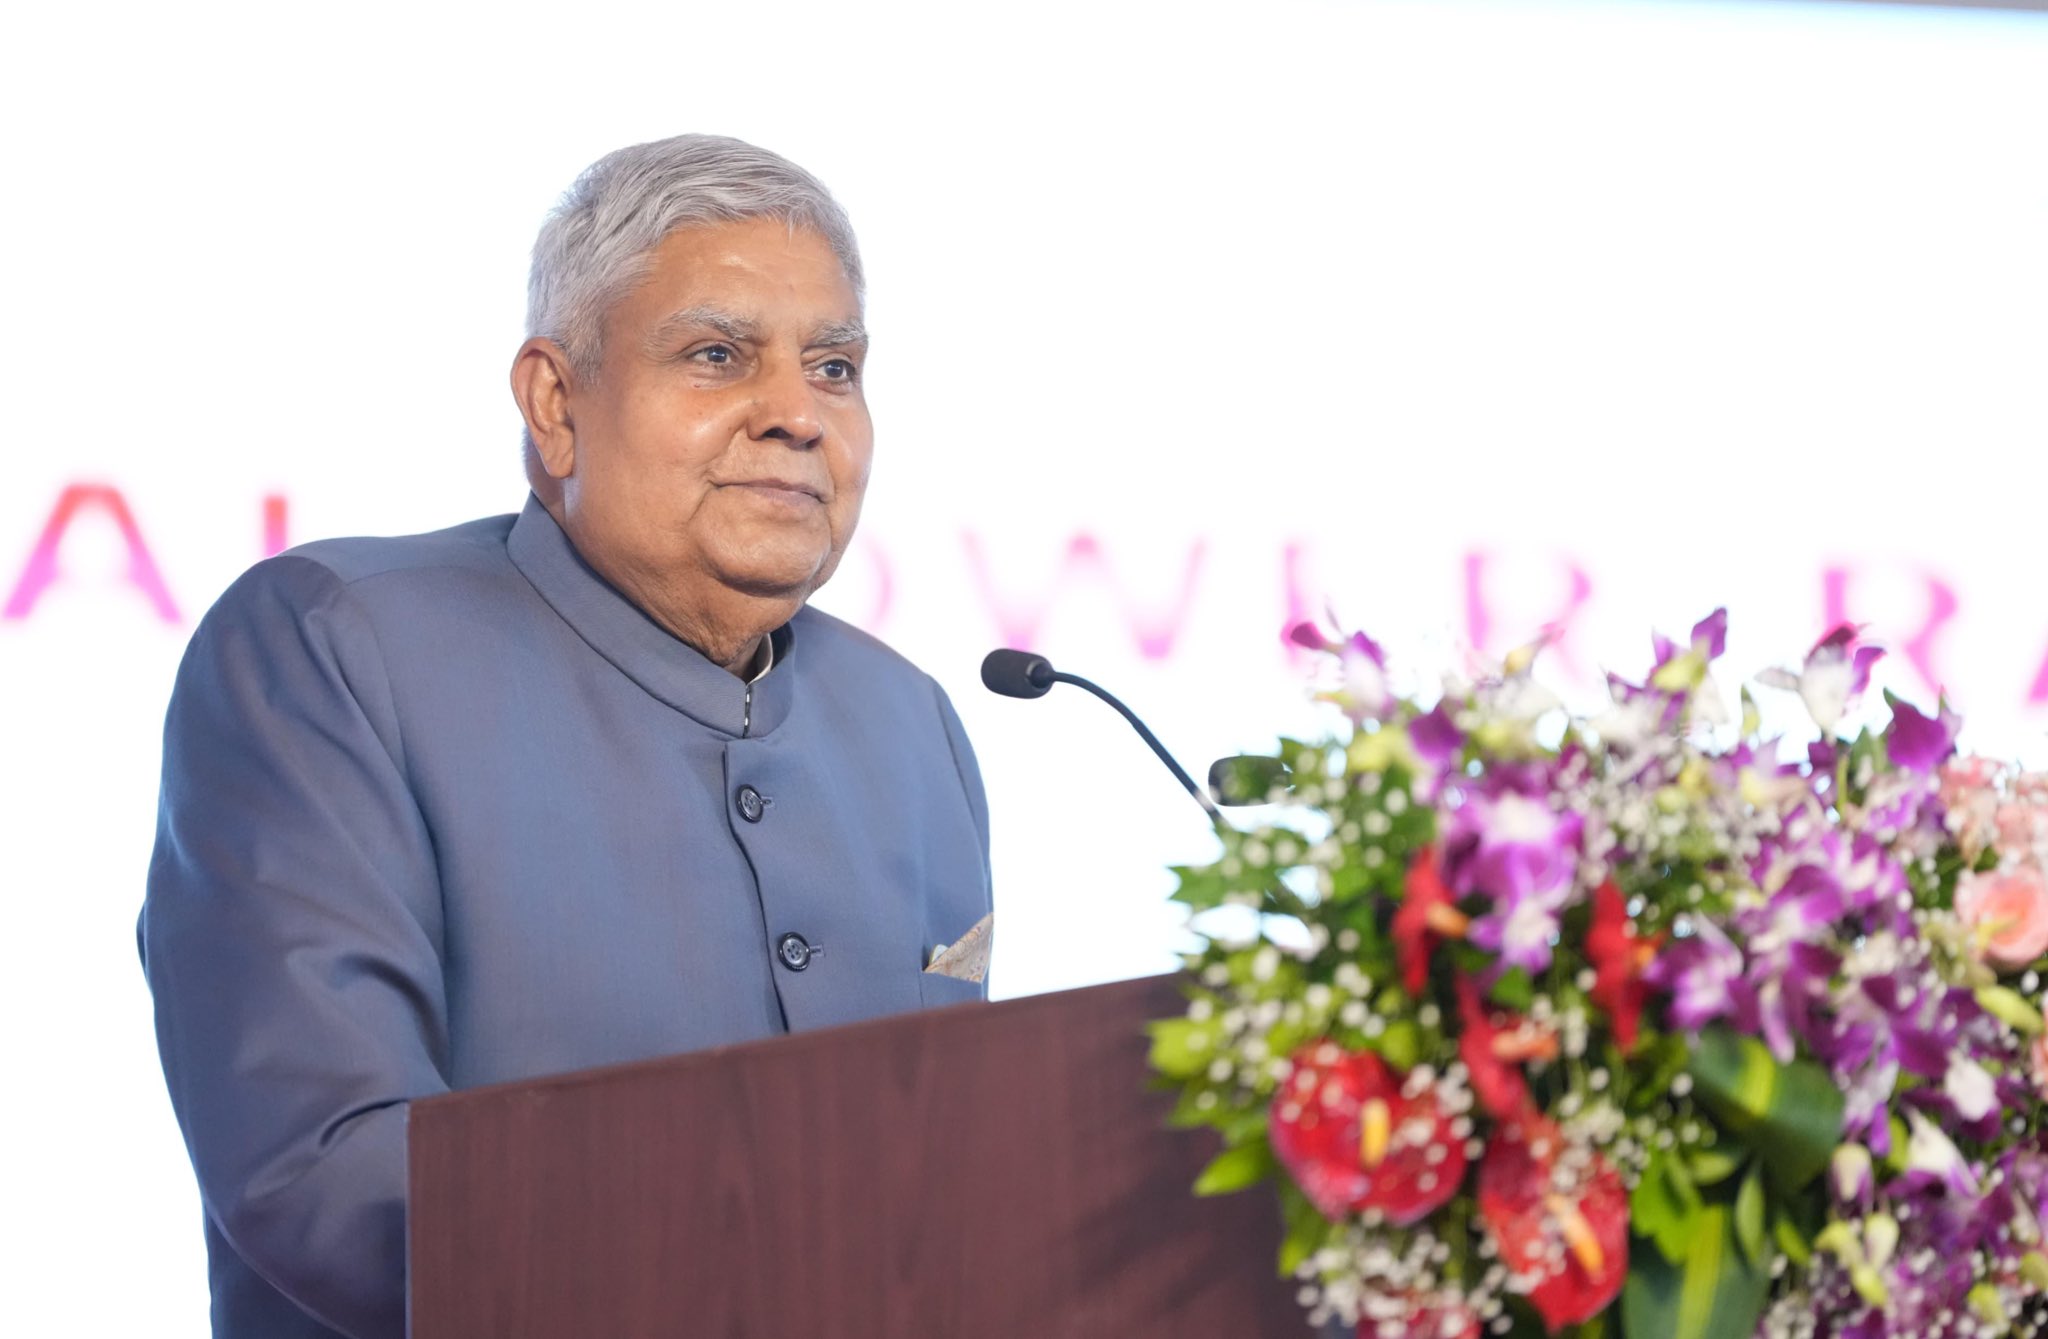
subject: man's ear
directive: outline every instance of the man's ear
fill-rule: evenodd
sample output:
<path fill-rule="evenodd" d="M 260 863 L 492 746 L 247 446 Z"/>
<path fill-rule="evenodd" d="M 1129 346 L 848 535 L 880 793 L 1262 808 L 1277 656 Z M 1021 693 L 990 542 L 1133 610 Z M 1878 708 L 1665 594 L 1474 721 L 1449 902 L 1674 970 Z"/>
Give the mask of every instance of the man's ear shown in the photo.
<path fill-rule="evenodd" d="M 511 389 L 527 426 L 528 435 L 542 468 L 555 480 L 567 479 L 575 467 L 575 436 L 569 401 L 576 377 L 565 351 L 551 339 L 535 336 L 521 345 L 511 370 Z"/>

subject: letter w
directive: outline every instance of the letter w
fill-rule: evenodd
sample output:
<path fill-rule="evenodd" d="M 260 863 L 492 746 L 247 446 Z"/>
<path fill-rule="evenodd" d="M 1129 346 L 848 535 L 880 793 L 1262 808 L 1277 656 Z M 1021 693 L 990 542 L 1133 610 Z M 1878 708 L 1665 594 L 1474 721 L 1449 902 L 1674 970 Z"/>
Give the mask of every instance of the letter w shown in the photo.
<path fill-rule="evenodd" d="M 1183 563 L 1178 594 L 1169 608 L 1146 608 L 1131 597 L 1111 567 L 1098 541 L 1089 533 L 1076 534 L 1068 542 L 1049 592 L 1037 600 L 1013 600 L 998 590 L 979 536 L 965 531 L 961 538 L 976 584 L 1006 646 L 1016 649 L 1032 649 L 1058 596 L 1089 572 L 1098 573 L 1112 591 L 1117 607 L 1143 658 L 1157 661 L 1170 655 L 1193 603 L 1206 550 L 1206 541 L 1195 540 Z"/>

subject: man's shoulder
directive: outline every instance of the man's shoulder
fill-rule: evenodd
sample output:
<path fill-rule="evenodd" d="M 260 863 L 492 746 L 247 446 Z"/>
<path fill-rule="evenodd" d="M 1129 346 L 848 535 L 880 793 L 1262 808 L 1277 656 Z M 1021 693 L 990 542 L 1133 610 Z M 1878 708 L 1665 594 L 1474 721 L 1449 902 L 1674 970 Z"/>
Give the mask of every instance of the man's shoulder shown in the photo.
<path fill-rule="evenodd" d="M 279 559 L 305 561 L 323 568 L 342 584 L 352 586 L 378 578 L 410 573 L 425 575 L 438 572 L 494 572 L 508 570 L 507 538 L 517 517 L 509 514 L 487 517 L 432 532 L 401 536 L 329 538 L 310 542 L 280 553 Z"/>
<path fill-rule="evenodd" d="M 520 581 L 507 553 L 506 539 L 515 517 L 503 516 L 481 519 L 433 532 L 406 536 L 330 538 L 299 545 L 262 561 L 244 573 L 217 599 L 200 628 L 268 628 L 280 636 L 309 619 L 402 627 L 457 608 L 488 609 L 517 594 Z"/>
<path fill-rule="evenodd" d="M 797 654 L 818 663 L 834 675 L 849 674 L 867 682 L 892 680 L 920 688 L 934 684 L 932 677 L 899 652 L 876 637 L 843 620 L 807 605 L 790 621 L 799 649 Z"/>

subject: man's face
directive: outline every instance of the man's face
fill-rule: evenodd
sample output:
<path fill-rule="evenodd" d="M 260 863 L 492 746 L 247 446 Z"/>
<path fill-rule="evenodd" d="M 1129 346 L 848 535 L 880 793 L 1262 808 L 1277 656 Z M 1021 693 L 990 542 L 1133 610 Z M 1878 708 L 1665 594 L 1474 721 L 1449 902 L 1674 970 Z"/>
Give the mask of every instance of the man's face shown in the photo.
<path fill-rule="evenodd" d="M 735 595 L 800 602 L 831 575 L 855 529 L 870 467 L 873 431 L 860 378 L 867 350 L 856 296 L 837 256 L 820 234 L 772 218 L 678 229 L 654 250 L 649 274 L 606 315 L 599 373 L 569 394 L 575 458 L 562 493 L 562 523 L 586 560 L 673 631 Z"/>

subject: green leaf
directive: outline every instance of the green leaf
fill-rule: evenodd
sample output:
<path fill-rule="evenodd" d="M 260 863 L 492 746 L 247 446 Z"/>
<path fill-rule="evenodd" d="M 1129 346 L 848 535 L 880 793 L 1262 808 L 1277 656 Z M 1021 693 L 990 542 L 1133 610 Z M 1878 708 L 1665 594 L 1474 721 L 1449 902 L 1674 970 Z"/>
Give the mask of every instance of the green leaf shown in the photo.
<path fill-rule="evenodd" d="M 1818 1065 L 1804 1059 L 1781 1065 L 1760 1041 L 1717 1027 L 1701 1033 L 1688 1068 L 1695 1081 L 1695 1094 L 1725 1128 L 1755 1151 L 1779 1184 L 1789 1191 L 1803 1187 L 1824 1169 L 1841 1136 L 1843 1094 Z"/>
<path fill-rule="evenodd" d="M 1748 1156 L 1745 1150 L 1724 1145 L 1696 1147 L 1686 1154 L 1687 1167 L 1697 1185 L 1712 1186 L 1726 1179 L 1742 1168 Z"/>
<path fill-rule="evenodd" d="M 1765 1198 L 1761 1163 L 1752 1163 L 1749 1172 L 1743 1177 L 1733 1208 L 1733 1226 L 1736 1239 L 1751 1267 L 1760 1270 L 1768 1269 L 1765 1235 Z"/>
<path fill-rule="evenodd" d="M 1269 1144 L 1264 1138 L 1258 1138 L 1226 1149 L 1210 1162 L 1194 1183 L 1194 1193 L 1199 1196 L 1221 1195 L 1244 1189 L 1266 1178 L 1277 1166 Z"/>
<path fill-rule="evenodd" d="M 1493 1002 L 1518 1013 L 1527 1012 L 1533 1003 L 1535 989 L 1529 973 L 1521 967 L 1514 967 L 1501 976 L 1489 993 Z"/>
<path fill-rule="evenodd" d="M 1655 1155 L 1631 1193 L 1629 1205 L 1629 1224 L 1638 1235 L 1654 1237 L 1664 1224 L 1680 1208 L 1662 1173 L 1661 1160 L 1665 1155 L 1660 1153 Z"/>
<path fill-rule="evenodd" d="M 1768 1273 L 1749 1264 L 1736 1241 L 1732 1211 L 1724 1196 L 1718 1195 L 1703 1205 L 1680 1261 L 1672 1262 L 1653 1246 L 1638 1238 L 1631 1253 L 1630 1271 L 1622 1293 L 1622 1329 L 1625 1334 L 1660 1339 L 1750 1339 L 1770 1287 Z"/>
<path fill-rule="evenodd" d="M 1702 1204 L 1702 1196 L 1683 1159 L 1666 1153 L 1661 1159 L 1661 1172 L 1676 1200 L 1688 1214 L 1696 1212 Z"/>
<path fill-rule="evenodd" d="M 1984 1010 L 2026 1036 L 2037 1036 L 2045 1030 L 2043 1015 L 2019 993 L 2008 988 L 1996 985 L 1979 988 L 1975 993 L 1976 1001 Z"/>
<path fill-rule="evenodd" d="M 1219 1131 L 1227 1144 L 1235 1145 L 1255 1137 L 1264 1137 L 1269 1125 L 1269 1114 L 1264 1103 L 1252 1099 L 1247 1104 L 1222 1107 L 1222 1113 L 1207 1122 Z"/>
<path fill-rule="evenodd" d="M 1661 1151 L 1654 1155 L 1630 1197 L 1630 1223 L 1635 1234 L 1651 1239 L 1666 1259 L 1675 1264 L 1682 1259 L 1702 1202 L 1698 1191 L 1671 1152 Z"/>
<path fill-rule="evenodd" d="M 1664 1099 L 1673 1080 L 1688 1067 L 1692 1052 L 1682 1038 L 1665 1034 L 1652 1043 L 1639 1045 L 1629 1064 L 1636 1074 L 1631 1079 L 1631 1093 L 1627 1104 L 1631 1111 L 1639 1114 Z"/>
<path fill-rule="evenodd" d="M 1388 1023 L 1380 1037 L 1372 1045 L 1391 1067 L 1404 1073 L 1414 1067 L 1420 1059 L 1420 1031 L 1416 1024 L 1406 1019 L 1396 1019 Z"/>
<path fill-rule="evenodd" d="M 1811 1241 L 1789 1214 L 1777 1213 L 1772 1218 L 1772 1232 L 1774 1241 L 1795 1266 L 1803 1267 L 1810 1261 L 1812 1253 Z"/>
<path fill-rule="evenodd" d="M 1168 1078 L 1179 1080 L 1191 1079 L 1204 1072 L 1216 1056 L 1215 1045 L 1220 1025 L 1213 1019 L 1198 1022 L 1185 1018 L 1154 1021 L 1147 1026 L 1152 1038 L 1149 1059 L 1153 1069 Z"/>
<path fill-rule="evenodd" d="M 1901 1175 L 1907 1168 L 1907 1152 L 1910 1141 L 1910 1131 L 1904 1120 L 1896 1114 L 1890 1114 L 1888 1118 L 1889 1143 L 1887 1152 L 1879 1162 L 1889 1175 Z"/>
<path fill-rule="evenodd" d="M 1208 1090 L 1182 1087 L 1166 1120 L 1168 1127 L 1178 1129 L 1195 1128 L 1216 1124 L 1218 1101 L 1211 1101 L 1206 1110 L 1200 1103 L 1200 1093 Z"/>
<path fill-rule="evenodd" d="M 1171 898 L 1195 910 L 1211 909 L 1222 905 L 1231 885 L 1214 866 L 1206 867 L 1174 867 L 1174 872 L 1178 877 L 1178 885 Z"/>
<path fill-rule="evenodd" d="M 1284 1278 L 1294 1276 L 1299 1267 L 1327 1242 L 1338 1226 L 1326 1219 L 1310 1200 L 1290 1181 L 1283 1181 L 1279 1191 L 1285 1231 L 1278 1258 L 1278 1272 Z"/>

